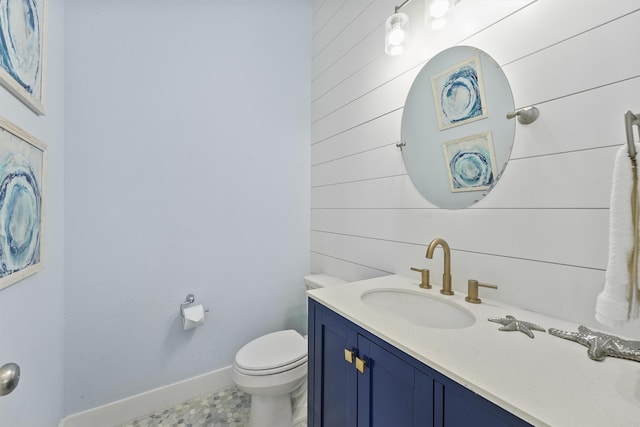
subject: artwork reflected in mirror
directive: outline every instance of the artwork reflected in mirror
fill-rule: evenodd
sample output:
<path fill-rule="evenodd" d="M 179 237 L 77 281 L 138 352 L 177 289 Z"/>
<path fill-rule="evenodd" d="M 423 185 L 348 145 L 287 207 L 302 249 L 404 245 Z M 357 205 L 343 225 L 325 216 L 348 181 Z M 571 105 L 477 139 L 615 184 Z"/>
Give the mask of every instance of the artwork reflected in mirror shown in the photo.
<path fill-rule="evenodd" d="M 440 130 L 488 117 L 488 111 L 480 62 L 478 55 L 436 75 L 431 78 L 432 90 Z"/>
<path fill-rule="evenodd" d="M 407 172 L 414 186 L 423 197 L 435 206 L 448 209 L 457 209 L 470 206 L 485 197 L 497 184 L 509 160 L 515 133 L 515 121 L 506 119 L 507 113 L 514 111 L 514 102 L 510 86 L 502 69 L 485 51 L 469 46 L 457 46 L 442 51 L 429 60 L 417 75 L 408 93 L 403 112 L 401 129 L 402 154 Z"/>
<path fill-rule="evenodd" d="M 477 191 L 490 189 L 493 184 L 497 173 L 495 165 L 495 156 L 493 148 L 493 144 L 490 131 L 485 133 L 476 135 L 447 142 L 443 144 L 443 150 L 449 178 L 450 192 Z"/>

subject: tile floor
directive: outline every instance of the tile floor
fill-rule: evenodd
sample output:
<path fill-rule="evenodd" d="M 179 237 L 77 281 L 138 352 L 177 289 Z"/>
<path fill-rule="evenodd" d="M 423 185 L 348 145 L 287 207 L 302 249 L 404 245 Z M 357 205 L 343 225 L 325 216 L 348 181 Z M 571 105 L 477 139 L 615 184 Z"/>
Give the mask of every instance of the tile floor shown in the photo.
<path fill-rule="evenodd" d="M 250 409 L 251 397 L 234 386 L 230 386 L 218 392 L 196 398 L 176 405 L 170 408 L 132 420 L 119 427 L 244 427 L 248 424 Z M 306 427 L 306 422 L 301 422 L 295 427 Z"/>
<path fill-rule="evenodd" d="M 132 420 L 122 425 L 122 427 L 245 427 L 249 419 L 250 405 L 250 396 L 233 386 L 231 386 L 218 392 L 196 398 L 189 401 L 177 404 L 170 408 Z"/>

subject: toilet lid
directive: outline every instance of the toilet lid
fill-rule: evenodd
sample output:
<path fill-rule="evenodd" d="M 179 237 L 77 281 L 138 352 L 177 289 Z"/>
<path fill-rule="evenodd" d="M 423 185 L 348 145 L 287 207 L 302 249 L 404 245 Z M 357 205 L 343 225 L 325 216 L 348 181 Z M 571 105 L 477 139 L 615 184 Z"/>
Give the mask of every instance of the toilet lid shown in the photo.
<path fill-rule="evenodd" d="M 307 354 L 307 342 L 304 337 L 294 330 L 285 330 L 268 334 L 255 339 L 241 348 L 236 355 L 235 361 L 237 366 L 245 370 L 252 370 L 258 371 L 269 370 L 305 361 Z"/>

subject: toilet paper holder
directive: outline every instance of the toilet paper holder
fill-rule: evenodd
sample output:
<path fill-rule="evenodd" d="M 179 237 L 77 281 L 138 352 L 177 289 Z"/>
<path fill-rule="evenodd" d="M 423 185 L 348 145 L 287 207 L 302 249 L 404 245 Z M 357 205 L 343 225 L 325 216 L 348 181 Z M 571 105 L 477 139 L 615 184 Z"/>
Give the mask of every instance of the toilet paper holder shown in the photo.
<path fill-rule="evenodd" d="M 192 294 L 188 294 L 186 297 L 184 302 L 180 304 L 180 313 L 182 318 L 184 319 L 184 309 L 194 303 L 195 303 L 195 296 Z M 205 308 L 203 312 L 208 313 L 209 312 L 209 308 Z"/>

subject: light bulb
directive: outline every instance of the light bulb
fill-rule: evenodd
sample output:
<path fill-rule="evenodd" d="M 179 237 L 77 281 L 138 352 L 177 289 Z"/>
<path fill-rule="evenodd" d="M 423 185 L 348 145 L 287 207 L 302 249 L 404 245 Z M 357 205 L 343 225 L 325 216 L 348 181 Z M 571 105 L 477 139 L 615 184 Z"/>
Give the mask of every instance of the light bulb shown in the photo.
<path fill-rule="evenodd" d="M 401 55 L 404 51 L 404 47 L 402 46 L 389 46 L 388 48 L 387 46 L 386 52 L 388 55 L 393 56 Z"/>
<path fill-rule="evenodd" d="M 441 29 L 445 27 L 448 23 L 447 19 L 443 18 L 434 18 L 429 21 L 429 28 L 432 30 L 436 31 Z"/>
<path fill-rule="evenodd" d="M 404 41 L 406 37 L 406 33 L 405 30 L 398 25 L 394 25 L 396 26 L 393 26 L 390 32 L 389 31 L 388 41 L 390 45 L 396 46 L 401 45 L 403 41 Z"/>

